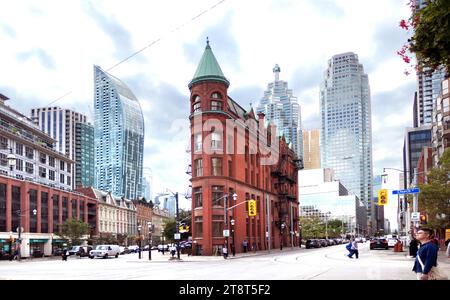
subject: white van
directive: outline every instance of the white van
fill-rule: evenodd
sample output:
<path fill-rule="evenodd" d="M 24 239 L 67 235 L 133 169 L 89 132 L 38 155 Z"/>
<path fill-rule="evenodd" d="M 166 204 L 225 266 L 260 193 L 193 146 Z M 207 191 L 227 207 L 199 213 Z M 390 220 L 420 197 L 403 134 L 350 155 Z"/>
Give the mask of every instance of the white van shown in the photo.
<path fill-rule="evenodd" d="M 97 245 L 95 249 L 90 251 L 88 256 L 92 259 L 95 257 L 104 257 L 102 258 L 114 257 L 118 258 L 118 257 L 120 253 L 120 249 L 118 245 Z"/>

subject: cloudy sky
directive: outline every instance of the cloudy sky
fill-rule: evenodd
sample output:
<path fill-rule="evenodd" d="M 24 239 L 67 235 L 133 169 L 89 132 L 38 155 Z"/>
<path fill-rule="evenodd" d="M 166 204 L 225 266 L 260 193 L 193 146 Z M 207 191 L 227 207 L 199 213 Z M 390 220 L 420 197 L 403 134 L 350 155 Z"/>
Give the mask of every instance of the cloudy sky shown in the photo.
<path fill-rule="evenodd" d="M 410 16 L 406 0 L 271 0 L 198 0 L 194 1 L 172 0 L 160 1 L 148 0 L 66 1 L 48 0 L 32 1 L 22 0 L 3 3 L 0 13 L 0 92 L 11 98 L 8 104 L 28 115 L 30 108 L 49 105 L 75 109 L 91 117 L 93 110 L 93 64 L 109 69 L 138 50 L 148 47 L 130 59 L 113 68 L 109 72 L 124 81 L 139 99 L 144 113 L 146 134 L 144 165 L 152 170 L 155 192 L 168 188 L 184 193 L 190 183 L 185 172 L 190 157 L 186 154 L 189 90 L 187 86 L 195 71 L 204 49 L 207 36 L 224 73 L 231 83 L 229 94 L 245 108 L 258 103 L 268 83 L 273 80 L 272 68 L 277 63 L 281 68 L 280 79 L 287 81 L 300 102 L 304 129 L 319 128 L 319 86 L 328 61 L 333 55 L 349 51 L 356 52 L 369 77 L 372 99 L 372 110 L 374 174 L 380 174 L 383 167 L 402 168 L 402 154 L 404 127 L 412 125 L 412 105 L 415 82 L 414 76 L 404 76 L 406 66 L 396 54 L 409 36 L 398 27 L 400 19 Z"/>

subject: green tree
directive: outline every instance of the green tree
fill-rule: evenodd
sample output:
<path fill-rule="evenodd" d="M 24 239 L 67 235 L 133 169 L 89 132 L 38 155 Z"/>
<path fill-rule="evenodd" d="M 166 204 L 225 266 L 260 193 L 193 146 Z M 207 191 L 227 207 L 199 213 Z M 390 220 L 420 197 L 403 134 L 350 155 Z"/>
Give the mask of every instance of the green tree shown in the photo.
<path fill-rule="evenodd" d="M 410 6 L 412 10 L 412 14 L 408 21 L 402 20 L 399 25 L 407 31 L 411 26 L 413 30 L 413 35 L 408 42 L 399 53 L 408 64 L 410 59 L 405 54 L 405 50 L 409 49 L 409 51 L 415 53 L 417 57 L 419 69 L 425 67 L 430 67 L 435 69 L 441 65 L 446 67 L 448 73 L 450 69 L 450 1 L 446 0 L 434 0 L 428 1 L 428 5 L 424 8 L 420 10 L 416 9 L 414 0 L 410 0 Z"/>
<path fill-rule="evenodd" d="M 179 214 L 179 216 L 180 224 L 184 224 L 188 226 L 189 226 L 189 232 L 183 233 L 181 233 L 181 240 L 187 240 L 190 235 L 191 229 L 191 219 L 192 219 L 190 210 L 184 210 L 180 209 Z M 167 220 L 164 222 L 164 235 L 167 241 L 170 241 L 175 242 L 174 235 L 176 232 L 176 218 L 172 218 Z"/>
<path fill-rule="evenodd" d="M 419 185 L 421 191 L 419 194 L 419 209 L 426 212 L 428 217 L 427 226 L 434 228 L 441 232 L 445 231 L 445 228 L 450 228 L 450 149 L 447 148 L 439 161 L 439 165 L 431 170 L 427 177 L 427 183 Z"/>
<path fill-rule="evenodd" d="M 70 245 L 72 246 L 81 244 L 83 238 L 89 234 L 90 230 L 89 224 L 83 222 L 79 220 L 72 219 L 68 219 L 65 223 L 61 225 L 61 229 L 59 235 L 64 239 L 68 240 Z"/>
<path fill-rule="evenodd" d="M 322 237 L 322 233 L 324 236 L 325 230 L 325 225 L 319 217 L 314 217 L 308 218 L 304 217 L 300 217 L 300 223 L 302 227 L 302 238 L 304 239 L 317 238 Z"/>

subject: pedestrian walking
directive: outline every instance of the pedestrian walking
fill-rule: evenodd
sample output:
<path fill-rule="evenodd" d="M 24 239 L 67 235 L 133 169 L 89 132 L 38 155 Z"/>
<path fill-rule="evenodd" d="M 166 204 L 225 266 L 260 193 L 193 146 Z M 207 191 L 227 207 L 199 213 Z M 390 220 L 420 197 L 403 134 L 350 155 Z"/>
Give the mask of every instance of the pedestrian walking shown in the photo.
<path fill-rule="evenodd" d="M 16 248 L 13 253 L 14 254 L 10 256 L 10 261 L 15 260 L 17 260 L 19 256 L 19 250 Z"/>
<path fill-rule="evenodd" d="M 226 259 L 228 258 L 228 249 L 226 244 L 225 244 L 222 249 L 222 253 L 225 260 Z"/>
<path fill-rule="evenodd" d="M 437 263 L 438 247 L 432 242 L 433 236 L 433 231 L 428 228 L 420 228 L 417 233 L 416 236 L 421 245 L 418 251 L 412 271 L 414 271 L 418 280 L 429 280 L 429 273 L 433 267 L 437 267 Z"/>
<path fill-rule="evenodd" d="M 351 243 L 351 248 L 350 246 L 351 252 L 348 257 L 351 258 L 353 258 L 353 255 L 355 255 L 357 260 L 359 257 L 358 244 L 355 238 Z"/>
<path fill-rule="evenodd" d="M 419 241 L 413 236 L 411 241 L 409 245 L 409 253 L 410 257 L 415 258 L 417 254 L 419 243 Z"/>
<path fill-rule="evenodd" d="M 347 249 L 349 253 L 346 255 L 350 258 L 353 258 L 351 257 L 353 254 L 353 252 L 351 248 L 352 246 L 352 240 L 350 240 L 350 242 L 346 245 L 346 249 Z"/>
<path fill-rule="evenodd" d="M 248 244 L 247 240 L 245 238 L 242 243 L 244 252 L 245 254 L 247 252 Z"/>
<path fill-rule="evenodd" d="M 445 243 L 447 247 L 446 254 L 449 259 L 450 257 L 450 239 L 448 239 Z"/>
<path fill-rule="evenodd" d="M 64 247 L 62 254 L 62 259 L 63 261 L 67 261 L 67 258 L 69 254 L 67 249 L 65 248 Z"/>
<path fill-rule="evenodd" d="M 172 259 L 174 257 L 176 253 L 176 249 L 174 245 L 173 244 L 170 248 L 170 252 L 172 256 Z"/>

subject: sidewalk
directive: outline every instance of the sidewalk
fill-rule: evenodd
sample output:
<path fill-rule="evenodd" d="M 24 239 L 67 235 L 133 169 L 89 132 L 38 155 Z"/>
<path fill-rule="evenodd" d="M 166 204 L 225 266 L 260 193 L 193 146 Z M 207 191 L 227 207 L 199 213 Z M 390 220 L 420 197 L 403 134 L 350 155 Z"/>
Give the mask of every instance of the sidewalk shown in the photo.
<path fill-rule="evenodd" d="M 450 278 L 450 259 L 446 255 L 446 251 L 440 250 L 438 253 L 438 265 L 441 270 Z M 407 248 L 402 252 L 391 252 L 390 255 L 396 256 L 402 259 L 403 260 L 407 260 L 411 261 L 411 269 L 412 267 L 413 261 L 416 259 L 409 256 L 409 249 Z"/>
<path fill-rule="evenodd" d="M 127 259 L 127 262 L 145 262 L 149 263 L 154 262 L 167 262 L 171 263 L 186 262 L 193 262 L 216 261 L 223 261 L 225 260 L 222 255 L 218 256 L 189 256 L 186 254 L 180 254 L 180 260 L 177 259 L 177 255 L 172 259 L 169 252 L 165 252 L 164 256 L 161 252 L 154 250 L 151 254 L 151 262 L 149 259 L 149 255 L 148 251 L 143 252 L 140 261 L 137 253 L 122 255 L 120 256 Z M 293 252 L 301 250 L 297 247 L 292 248 L 290 247 L 284 247 L 283 250 L 275 249 L 270 250 L 270 253 L 266 250 L 258 251 L 255 252 L 253 251 L 245 253 L 236 253 L 235 257 L 230 254 L 227 259 L 228 260 L 241 259 L 239 258 L 262 256 L 270 254 L 274 254 Z"/>

